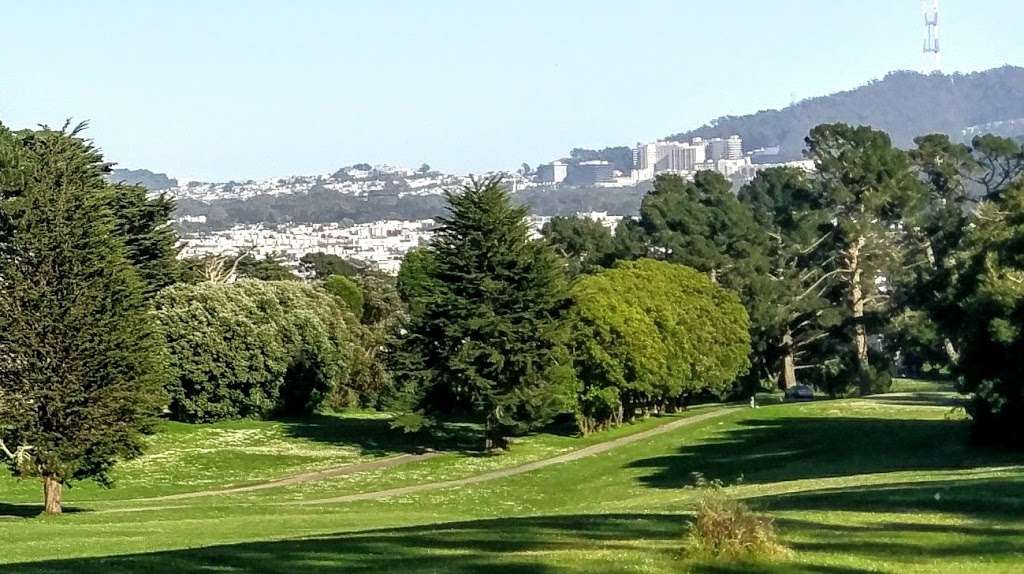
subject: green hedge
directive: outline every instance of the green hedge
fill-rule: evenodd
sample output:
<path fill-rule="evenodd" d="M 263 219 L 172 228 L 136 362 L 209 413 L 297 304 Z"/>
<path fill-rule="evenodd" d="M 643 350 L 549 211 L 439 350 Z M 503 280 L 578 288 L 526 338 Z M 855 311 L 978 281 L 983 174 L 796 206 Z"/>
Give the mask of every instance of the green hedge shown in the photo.
<path fill-rule="evenodd" d="M 234 284 L 202 283 L 193 285 L 179 284 L 162 291 L 156 301 L 157 312 L 169 350 L 173 380 L 168 389 L 171 415 L 177 420 L 198 422 L 281 413 L 290 414 L 311 411 L 329 393 L 346 384 L 354 351 L 354 332 L 359 328 L 353 316 L 338 300 L 315 288 L 296 282 L 242 281 Z"/>

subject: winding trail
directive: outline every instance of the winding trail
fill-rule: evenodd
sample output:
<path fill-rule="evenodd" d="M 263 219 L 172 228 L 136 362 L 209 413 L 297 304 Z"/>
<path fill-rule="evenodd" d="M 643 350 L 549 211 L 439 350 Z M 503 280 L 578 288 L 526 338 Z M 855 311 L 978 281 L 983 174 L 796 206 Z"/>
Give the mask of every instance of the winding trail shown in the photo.
<path fill-rule="evenodd" d="M 725 407 L 673 421 L 650 429 L 575 450 L 559 455 L 509 468 L 500 469 L 459 479 L 429 482 L 377 491 L 358 493 L 322 499 L 292 501 L 273 503 L 280 505 L 313 505 L 373 500 L 479 483 L 518 475 L 600 454 L 622 446 L 637 442 L 687 426 L 726 415 L 736 411 L 736 407 Z M 432 451 L 420 454 L 403 454 L 360 463 L 355 463 L 323 470 L 298 474 L 242 486 L 188 492 L 154 497 L 123 500 L 118 502 L 143 503 L 192 499 L 196 498 L 244 493 L 324 480 L 356 473 L 385 469 L 433 458 L 444 453 Z M 151 507 L 102 509 L 97 512 L 135 512 L 175 507 Z"/>
<path fill-rule="evenodd" d="M 644 431 L 589 446 L 560 455 L 513 467 L 493 471 L 464 478 L 424 483 L 378 491 L 353 494 L 321 499 L 293 501 L 276 503 L 282 505 L 316 505 L 374 500 L 418 493 L 426 491 L 469 485 L 523 474 L 552 466 L 570 462 L 609 451 L 618 447 L 637 442 L 687 426 L 727 415 L 736 411 L 737 407 L 728 407 L 688 417 Z"/>

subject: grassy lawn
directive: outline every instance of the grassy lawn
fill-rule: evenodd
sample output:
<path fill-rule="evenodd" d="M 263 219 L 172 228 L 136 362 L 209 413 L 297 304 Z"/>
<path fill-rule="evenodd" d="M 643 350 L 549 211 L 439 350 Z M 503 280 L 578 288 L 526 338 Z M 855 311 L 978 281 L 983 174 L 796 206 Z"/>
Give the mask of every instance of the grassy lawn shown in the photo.
<path fill-rule="evenodd" d="M 218 484 L 217 473 L 244 482 L 399 452 L 402 438 L 387 431 L 386 422 L 364 415 L 313 419 L 314 429 L 296 430 L 293 423 L 248 422 L 210 427 L 171 426 L 155 437 L 152 454 L 119 470 L 119 488 L 109 491 L 83 486 L 69 492 L 69 505 L 80 511 L 53 518 L 26 517 L 36 492 L 5 478 L 0 483 L 0 537 L 4 541 L 0 572 L 367 572 L 486 572 L 509 573 L 588 572 L 793 572 L 846 574 L 865 572 L 1024 572 L 1024 455 L 967 447 L 966 424 L 952 396 L 937 388 L 872 397 L 741 409 L 576 461 L 490 481 L 376 500 L 342 503 L 317 503 L 334 496 L 468 476 L 548 457 L 662 424 L 675 418 L 655 419 L 582 439 L 555 434 L 539 434 L 516 441 L 509 453 L 489 456 L 458 449 L 401 467 L 262 491 L 161 503 L 128 500 L 141 494 L 201 489 Z M 719 564 L 687 560 L 680 544 L 697 492 L 692 486 L 698 474 L 727 483 L 729 492 L 774 517 L 793 557 L 780 564 Z M 213 430 L 256 432 L 228 441 Z M 194 472 L 181 462 L 203 461 Z"/>

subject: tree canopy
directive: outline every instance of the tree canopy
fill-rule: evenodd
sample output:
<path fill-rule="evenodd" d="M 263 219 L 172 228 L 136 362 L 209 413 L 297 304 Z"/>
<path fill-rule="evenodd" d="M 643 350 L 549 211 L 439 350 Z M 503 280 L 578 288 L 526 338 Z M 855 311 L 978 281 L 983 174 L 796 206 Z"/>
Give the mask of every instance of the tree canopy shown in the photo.
<path fill-rule="evenodd" d="M 717 286 L 704 274 L 683 266 L 647 259 L 618 263 L 614 268 L 583 277 L 573 287 L 572 327 L 575 371 L 581 386 L 579 414 L 584 430 L 610 421 L 632 418 L 637 408 L 674 402 L 683 395 L 703 392 L 721 393 L 749 367 L 750 337 L 748 316 L 736 294 Z"/>

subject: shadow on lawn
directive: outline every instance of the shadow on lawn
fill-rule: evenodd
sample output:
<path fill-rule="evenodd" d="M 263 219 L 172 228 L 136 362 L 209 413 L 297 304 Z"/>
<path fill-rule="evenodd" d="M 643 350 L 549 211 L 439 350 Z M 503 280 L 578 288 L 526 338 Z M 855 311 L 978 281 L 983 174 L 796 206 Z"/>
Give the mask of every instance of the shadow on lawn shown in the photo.
<path fill-rule="evenodd" d="M 739 421 L 734 428 L 700 443 L 683 445 L 676 453 L 635 461 L 630 467 L 651 469 L 651 473 L 638 479 L 645 485 L 658 488 L 676 488 L 693 484 L 695 473 L 730 484 L 740 480 L 753 484 L 904 470 L 934 470 L 967 468 L 997 464 L 1019 464 L 1024 462 L 1024 455 L 968 446 L 968 423 L 964 421 L 843 417 L 823 417 L 762 418 Z"/>
<path fill-rule="evenodd" d="M 288 419 L 279 419 L 290 436 L 331 444 L 354 446 L 360 448 L 363 454 L 384 455 L 396 452 L 413 452 L 427 449 L 455 451 L 479 451 L 482 445 L 479 431 L 475 425 L 450 423 L 430 432 L 407 434 L 401 430 L 391 428 L 391 421 L 383 418 L 368 418 L 315 414 L 300 418 Z"/>
<path fill-rule="evenodd" d="M 43 505 L 39 504 L 18 504 L 0 503 L 0 518 L 30 518 L 39 516 L 43 510 Z M 63 512 L 68 514 L 73 513 L 86 512 L 87 510 L 75 507 L 64 507 Z"/>
<path fill-rule="evenodd" d="M 914 406 L 943 406 L 953 408 L 966 406 L 968 400 L 963 396 L 946 392 L 916 392 L 908 393 L 875 395 L 863 397 L 863 399 L 882 404 L 899 406 L 903 405 Z"/>
<path fill-rule="evenodd" d="M 917 514 L 938 512 L 963 515 L 974 520 L 993 521 L 1024 521 L 1024 476 L 1020 477 L 888 484 L 875 486 L 823 489 L 810 492 L 774 496 L 765 499 L 765 506 L 773 510 L 827 511 L 844 511 Z M 951 527 L 942 525 L 920 525 L 920 529 L 947 532 Z M 1001 533 L 1016 532 L 1024 542 L 1024 530 L 986 529 L 986 533 Z M 959 532 L 963 534 L 975 533 L 977 528 L 964 526 Z"/>
<path fill-rule="evenodd" d="M 799 534 L 800 539 L 813 541 L 794 545 L 796 562 L 746 564 L 684 561 L 681 546 L 686 519 L 676 514 L 607 514 L 489 519 L 402 528 L 374 530 L 297 539 L 234 544 L 109 557 L 44 561 L 5 566 L 4 573 L 61 574 L 151 574 L 158 571 L 191 574 L 214 572 L 290 574 L 298 571 L 304 574 L 401 572 L 410 574 L 441 573 L 538 574 L 598 572 L 606 574 L 634 573 L 640 560 L 649 571 L 719 574 L 787 573 L 792 574 L 863 574 L 875 571 L 834 564 L 837 555 L 853 555 L 875 560 L 889 560 L 909 555 L 931 559 L 968 559 L 983 551 L 992 559 L 1011 557 L 1021 550 L 1021 537 L 973 530 L 967 538 L 951 538 L 938 541 L 914 538 L 914 527 L 931 531 L 932 525 L 894 523 L 842 532 L 830 530 L 830 525 L 809 521 L 779 521 L 783 534 Z"/>
<path fill-rule="evenodd" d="M 168 572 L 195 574 L 215 571 L 240 572 L 324 574 L 337 572 L 374 574 L 384 572 L 421 573 L 431 572 L 509 574 L 543 574 L 566 571 L 547 553 L 563 551 L 582 556 L 590 552 L 616 550 L 640 552 L 671 561 L 678 550 L 678 545 L 665 546 L 664 542 L 679 540 L 686 519 L 674 514 L 615 514 L 489 519 L 425 526 L 347 533 L 311 538 L 214 546 L 204 548 L 148 553 L 105 558 L 90 558 L 37 562 L 7 567 L 3 572 L 73 574 L 107 573 L 142 574 Z M 599 567 L 601 572 L 624 572 L 633 570 L 630 563 L 619 558 L 618 564 Z M 637 541 L 661 542 L 660 548 L 638 545 Z"/>

